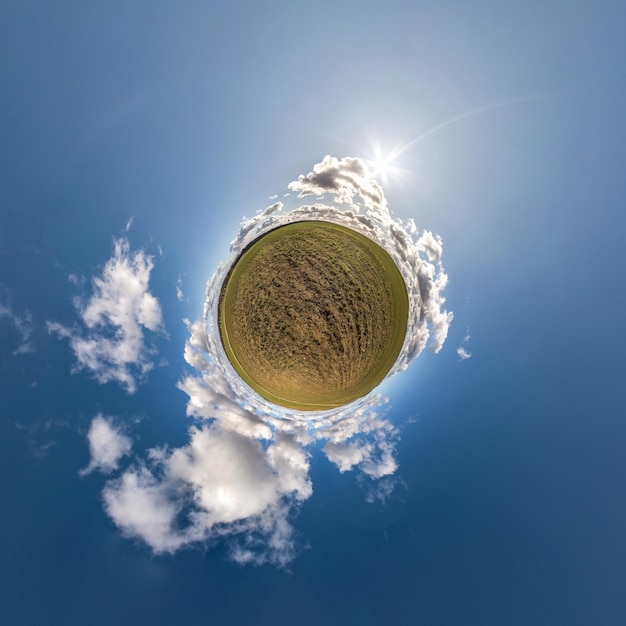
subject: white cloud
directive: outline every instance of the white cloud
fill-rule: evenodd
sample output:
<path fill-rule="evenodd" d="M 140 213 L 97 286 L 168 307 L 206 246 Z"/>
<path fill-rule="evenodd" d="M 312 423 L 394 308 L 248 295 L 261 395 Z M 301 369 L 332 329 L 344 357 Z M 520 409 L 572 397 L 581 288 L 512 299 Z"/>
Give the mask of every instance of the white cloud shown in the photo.
<path fill-rule="evenodd" d="M 375 480 L 393 474 L 397 469 L 397 463 L 394 457 L 395 449 L 395 442 L 393 438 L 377 437 L 371 434 L 370 438 L 360 437 L 357 441 L 346 444 L 336 444 L 328 441 L 323 450 L 330 461 L 336 464 L 342 473 L 356 466 L 366 475 Z"/>
<path fill-rule="evenodd" d="M 242 249 L 243 242 L 249 240 L 248 235 L 249 233 L 258 229 L 261 224 L 265 223 L 270 216 L 282 210 L 284 205 L 281 201 L 277 201 L 262 210 L 257 212 L 253 218 L 248 219 L 244 217 L 237 235 L 235 239 L 231 242 L 230 247 L 231 251 Z"/>
<path fill-rule="evenodd" d="M 425 231 L 418 241 L 418 247 L 426 252 L 429 261 L 439 261 L 441 258 L 443 250 L 441 238 L 434 236 L 430 231 Z"/>
<path fill-rule="evenodd" d="M 171 477 L 181 480 L 193 488 L 195 502 L 203 513 L 206 525 L 210 527 L 219 523 L 227 523 L 257 515 L 275 501 L 277 491 L 275 478 L 269 465 L 264 460 L 264 452 L 259 443 L 253 439 L 222 431 L 218 428 L 206 427 L 192 430 L 190 444 L 173 452 L 168 460 L 168 468 Z"/>
<path fill-rule="evenodd" d="M 91 458 L 88 466 L 79 472 L 83 476 L 97 469 L 105 473 L 116 470 L 120 459 L 131 452 L 132 443 L 130 439 L 122 433 L 120 427 L 116 426 L 112 418 L 98 414 L 92 421 L 87 436 Z"/>
<path fill-rule="evenodd" d="M 365 482 L 365 480 L 360 481 L 365 490 L 366 495 L 365 496 L 366 501 L 371 504 L 378 502 L 385 504 L 393 495 L 398 485 L 406 488 L 406 484 L 395 476 L 390 476 L 378 480 Z"/>
<path fill-rule="evenodd" d="M 461 345 L 457 348 L 456 352 L 459 358 L 459 361 L 463 361 L 469 359 L 472 355 L 467 349 L 467 345 L 471 337 L 468 333 L 463 339 Z"/>
<path fill-rule="evenodd" d="M 155 478 L 149 470 L 144 467 L 128 470 L 118 479 L 107 483 L 103 492 L 105 510 L 126 536 L 141 539 L 153 548 L 155 552 L 173 552 L 185 544 L 185 538 L 176 531 L 175 523 L 180 507 L 173 494 L 168 492 L 169 485 Z"/>
<path fill-rule="evenodd" d="M 20 336 L 20 341 L 18 346 L 14 350 L 12 354 L 17 355 L 30 353 L 34 351 L 34 347 L 31 338 L 33 330 L 32 316 L 29 311 L 25 311 L 21 316 L 15 313 L 11 305 L 9 292 L 4 286 L 0 284 L 0 322 L 6 321 L 17 330 Z"/>
<path fill-rule="evenodd" d="M 366 206 L 382 210 L 386 209 L 386 202 L 382 188 L 376 181 L 366 162 L 358 158 L 345 157 L 340 160 L 327 154 L 322 161 L 314 166 L 311 172 L 305 175 L 300 175 L 297 180 L 290 183 L 288 189 L 299 192 L 300 198 L 310 195 L 320 196 L 330 193 L 336 196 L 337 202 L 352 204 L 355 195 L 360 195 Z"/>
<path fill-rule="evenodd" d="M 129 393 L 134 393 L 137 383 L 154 367 L 151 358 L 154 351 L 144 344 L 144 331 L 162 332 L 162 317 L 159 302 L 149 291 L 149 280 L 154 260 L 143 251 L 131 252 L 128 239 L 114 239 L 113 255 L 107 262 L 101 275 L 93 278 L 93 295 L 85 302 L 76 299 L 75 304 L 83 327 L 67 327 L 55 322 L 48 322 L 48 331 L 68 340 L 76 359 L 75 371 L 82 369 L 89 370 L 100 383 L 115 381 L 123 385 Z"/>
<path fill-rule="evenodd" d="M 471 358 L 471 353 L 468 352 L 465 348 L 461 347 L 459 347 L 456 352 L 459 357 L 459 360 L 462 361 Z"/>
<path fill-rule="evenodd" d="M 266 448 L 254 439 L 223 430 L 216 425 L 191 428 L 189 445 L 170 451 L 157 449 L 151 453 L 152 470 L 145 465 L 127 470 L 119 479 L 107 482 L 104 493 L 106 511 L 126 536 L 141 539 L 157 553 L 172 552 L 187 545 L 227 536 L 233 540 L 233 559 L 242 562 L 272 562 L 283 565 L 291 559 L 296 549 L 288 517 L 291 505 L 310 497 L 312 488 L 308 474 L 308 454 L 288 437 L 282 436 Z"/>
<path fill-rule="evenodd" d="M 176 296 L 178 301 L 183 301 L 184 299 L 184 294 L 182 290 L 182 278 L 179 276 L 177 280 L 176 287 Z"/>
<path fill-rule="evenodd" d="M 377 479 L 393 474 L 397 468 L 395 457 L 395 446 L 399 434 L 397 428 L 380 414 L 380 406 L 388 400 L 376 395 L 365 400 L 360 407 L 348 410 L 333 424 L 320 431 L 318 438 L 327 440 L 323 450 L 328 459 L 336 465 L 342 473 L 357 468 L 364 474 L 373 479 Z"/>
<path fill-rule="evenodd" d="M 331 442 L 327 442 L 323 450 L 328 459 L 336 465 L 341 473 L 350 470 L 356 465 L 362 462 L 368 451 L 361 446 L 353 444 L 338 444 Z"/>

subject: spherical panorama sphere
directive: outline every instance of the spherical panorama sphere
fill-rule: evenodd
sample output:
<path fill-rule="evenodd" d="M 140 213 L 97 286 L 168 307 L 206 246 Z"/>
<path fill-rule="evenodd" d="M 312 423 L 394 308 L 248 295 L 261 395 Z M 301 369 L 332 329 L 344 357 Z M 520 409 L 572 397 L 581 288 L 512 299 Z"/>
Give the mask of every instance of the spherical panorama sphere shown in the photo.
<path fill-rule="evenodd" d="M 234 263 L 222 284 L 218 307 L 219 332 L 226 355 L 238 375 L 258 394 L 274 404 L 304 411 L 316 411 L 330 409 L 349 403 L 367 394 L 381 382 L 396 361 L 405 339 L 409 307 L 407 289 L 401 273 L 389 254 L 378 244 L 352 229 L 326 221 L 301 221 L 278 227 L 260 236 L 246 248 Z"/>

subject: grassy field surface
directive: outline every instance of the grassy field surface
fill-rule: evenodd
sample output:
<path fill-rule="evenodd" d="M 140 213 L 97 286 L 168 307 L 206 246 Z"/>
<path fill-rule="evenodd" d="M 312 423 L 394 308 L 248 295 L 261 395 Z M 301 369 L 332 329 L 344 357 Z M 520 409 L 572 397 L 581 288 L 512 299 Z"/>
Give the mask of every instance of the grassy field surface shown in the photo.
<path fill-rule="evenodd" d="M 236 371 L 253 390 L 275 404 L 300 410 L 323 410 L 343 405 L 365 395 L 381 382 L 397 358 L 405 338 L 408 316 L 408 297 L 403 277 L 389 254 L 372 240 L 346 227 L 323 221 L 303 221 L 280 227 L 267 233 L 252 243 L 233 265 L 222 286 L 218 312 L 220 336 L 226 353 Z"/>

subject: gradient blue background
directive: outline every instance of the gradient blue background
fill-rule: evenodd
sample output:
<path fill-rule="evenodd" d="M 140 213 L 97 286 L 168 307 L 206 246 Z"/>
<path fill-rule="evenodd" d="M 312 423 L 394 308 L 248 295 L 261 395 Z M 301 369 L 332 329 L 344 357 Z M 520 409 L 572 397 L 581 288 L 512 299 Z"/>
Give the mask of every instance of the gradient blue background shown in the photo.
<path fill-rule="evenodd" d="M 252 2 L 5 2 L 0 7 L 0 283 L 16 314 L 32 313 L 34 353 L 13 356 L 20 336 L 7 318 L 0 323 L 0 625 L 221 624 L 619 625 L 626 614 L 625 307 L 626 157 L 626 6 L 620 2 Z M 413 145 L 395 163 L 413 173 L 404 182 L 390 177 L 386 190 L 393 212 L 443 236 L 448 304 L 456 318 L 440 355 L 425 354 L 387 386 L 393 422 L 401 427 L 399 485 L 390 503 L 368 505 L 354 473 L 341 474 L 317 451 L 312 458 L 313 495 L 293 521 L 306 548 L 288 570 L 237 566 L 225 560 L 224 545 L 162 557 L 120 536 L 100 506 L 101 476 L 78 477 L 90 457 L 84 434 L 96 411 L 140 421 L 133 432 L 139 447 L 186 442 L 185 395 L 174 387 L 185 368 L 181 352 L 188 333 L 181 320 L 201 315 L 205 281 L 226 253 L 241 218 L 267 205 L 269 198 L 327 154 L 371 157 L 375 138 L 389 151 L 458 116 L 496 103 L 506 103 L 448 125 Z M 168 360 L 133 397 L 114 385 L 100 386 L 84 374 L 69 376 L 72 360 L 67 344 L 46 333 L 46 320 L 69 322 L 75 318 L 68 273 L 92 277 L 110 255 L 112 237 L 121 234 L 131 216 L 130 241 L 156 255 L 150 290 L 160 299 L 169 336 L 158 339 L 159 353 Z M 460 363 L 455 351 L 469 330 L 471 359 Z M 187 301 L 178 303 L 174 287 L 180 276 Z"/>

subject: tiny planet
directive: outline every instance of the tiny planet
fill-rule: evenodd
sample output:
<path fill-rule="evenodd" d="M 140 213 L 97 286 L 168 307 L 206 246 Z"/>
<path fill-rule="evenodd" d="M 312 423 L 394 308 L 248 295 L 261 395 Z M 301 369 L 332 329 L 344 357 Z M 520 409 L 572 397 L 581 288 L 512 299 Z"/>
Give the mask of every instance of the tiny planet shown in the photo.
<path fill-rule="evenodd" d="M 333 222 L 308 220 L 283 225 L 263 234 L 246 247 L 232 265 L 221 286 L 218 308 L 219 335 L 228 360 L 242 380 L 267 401 L 285 407 L 305 411 L 322 411 L 345 405 L 368 394 L 384 379 L 398 357 L 406 336 L 409 308 L 407 288 L 402 274 L 389 254 L 378 244 L 361 233 Z"/>

